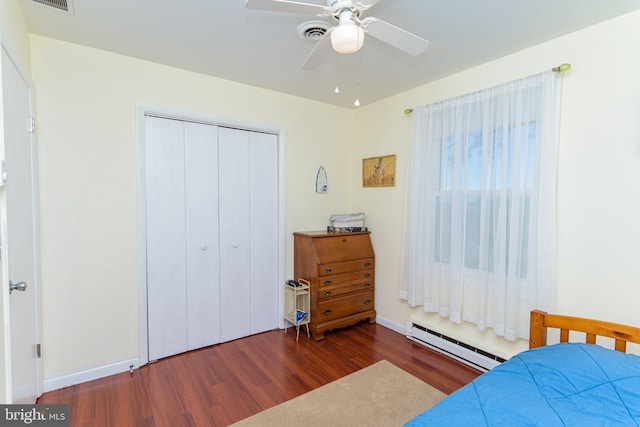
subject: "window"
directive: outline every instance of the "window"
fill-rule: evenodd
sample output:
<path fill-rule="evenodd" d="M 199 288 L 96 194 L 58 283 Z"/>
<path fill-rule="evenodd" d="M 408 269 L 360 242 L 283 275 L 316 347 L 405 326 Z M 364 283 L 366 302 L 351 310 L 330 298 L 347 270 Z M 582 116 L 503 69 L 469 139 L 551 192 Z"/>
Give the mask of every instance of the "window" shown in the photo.
<path fill-rule="evenodd" d="M 536 131 L 535 120 L 517 126 L 510 126 L 505 132 L 501 129 L 493 129 L 483 137 L 483 133 L 478 130 L 469 133 L 466 139 L 460 142 L 464 167 L 459 188 L 454 188 L 456 138 L 451 136 L 442 139 L 440 160 L 441 170 L 438 191 L 435 196 L 435 223 L 434 260 L 447 264 L 451 262 L 452 200 L 461 198 L 465 226 L 462 245 L 464 266 L 469 269 L 487 272 L 495 272 L 494 265 L 498 257 L 495 241 L 502 238 L 506 241 L 506 255 L 499 261 L 504 263 L 504 269 L 509 274 L 509 255 L 517 254 L 517 260 L 513 267 L 519 277 L 526 278 L 529 228 L 531 224 L 529 218 L 535 149 Z M 513 192 L 515 182 L 522 189 L 520 196 L 514 201 Z M 520 243 L 517 251 L 510 250 L 509 245 L 514 240 Z M 505 220 L 505 235 L 499 235 L 500 225 Z M 510 232 L 520 233 L 521 237 L 511 240 Z M 518 137 L 519 153 L 516 153 L 516 131 Z M 512 207 L 517 205 L 517 215 Z M 506 188 L 506 193 L 498 190 Z M 481 241 L 486 241 L 486 245 L 481 245 Z"/>
<path fill-rule="evenodd" d="M 558 77 L 550 71 L 471 94 L 414 109 L 412 120 L 411 148 L 404 230 L 400 297 L 411 304 L 450 318 L 454 322 L 468 321 L 477 324 L 479 329 L 492 328 L 497 335 L 512 339 L 528 336 L 528 313 L 533 308 L 551 309 L 553 292 L 555 256 L 555 189 L 559 86 Z"/>

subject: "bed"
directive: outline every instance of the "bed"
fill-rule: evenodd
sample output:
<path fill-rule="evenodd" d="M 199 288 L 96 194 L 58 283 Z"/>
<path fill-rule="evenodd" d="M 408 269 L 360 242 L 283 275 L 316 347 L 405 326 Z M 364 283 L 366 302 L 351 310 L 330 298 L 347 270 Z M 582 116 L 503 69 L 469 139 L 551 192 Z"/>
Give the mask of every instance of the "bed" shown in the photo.
<path fill-rule="evenodd" d="M 531 314 L 529 350 L 520 353 L 453 393 L 433 407 L 408 422 L 405 426 L 466 426 L 640 426 L 640 356 L 626 353 L 628 343 L 640 343 L 640 328 L 595 320 L 551 314 L 535 310 Z M 547 345 L 547 328 L 559 329 L 559 343 Z M 583 342 L 573 342 L 578 334 Z M 570 333 L 575 330 L 581 334 Z M 611 345 L 614 349 L 603 346 Z"/>

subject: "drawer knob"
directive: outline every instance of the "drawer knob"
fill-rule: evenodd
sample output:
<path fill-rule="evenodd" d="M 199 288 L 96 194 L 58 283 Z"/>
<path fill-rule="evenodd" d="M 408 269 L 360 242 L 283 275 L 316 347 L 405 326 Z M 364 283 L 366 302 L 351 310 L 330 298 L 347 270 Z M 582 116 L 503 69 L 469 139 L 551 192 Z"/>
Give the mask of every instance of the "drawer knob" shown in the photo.
<path fill-rule="evenodd" d="M 367 288 L 371 287 L 371 283 L 366 283 L 365 282 L 364 287 Z"/>
<path fill-rule="evenodd" d="M 369 266 L 370 268 L 372 264 L 369 262 L 367 262 L 363 265 L 368 268 Z"/>
<path fill-rule="evenodd" d="M 331 314 L 333 310 L 330 308 L 325 309 L 322 313 L 322 314 L 326 315 Z"/>
<path fill-rule="evenodd" d="M 372 301 L 369 299 L 368 299 L 364 301 L 364 305 L 368 305 L 371 304 Z"/>
<path fill-rule="evenodd" d="M 332 280 L 326 280 L 324 283 L 324 285 L 330 285 L 332 282 Z"/>
<path fill-rule="evenodd" d="M 331 273 L 332 271 L 332 269 L 331 268 L 327 268 L 323 271 L 326 273 Z"/>
<path fill-rule="evenodd" d="M 329 291 L 325 291 L 324 294 L 324 296 L 330 296 L 331 294 L 331 292 Z"/>
<path fill-rule="evenodd" d="M 371 277 L 371 273 L 366 273 L 365 272 L 364 277 L 367 278 Z"/>

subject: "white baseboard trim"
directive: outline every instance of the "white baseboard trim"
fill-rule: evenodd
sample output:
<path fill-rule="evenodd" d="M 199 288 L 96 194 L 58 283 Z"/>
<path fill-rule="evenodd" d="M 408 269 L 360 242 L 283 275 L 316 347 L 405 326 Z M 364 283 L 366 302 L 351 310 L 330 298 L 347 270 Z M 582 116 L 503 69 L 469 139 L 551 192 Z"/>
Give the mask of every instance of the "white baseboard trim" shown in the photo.
<path fill-rule="evenodd" d="M 43 385 L 43 391 L 47 392 L 106 377 L 112 375 L 139 368 L 139 361 L 137 357 L 123 361 L 117 362 L 107 365 L 86 370 L 62 376 L 44 380 Z"/>
<path fill-rule="evenodd" d="M 137 370 L 140 366 L 138 357 L 130 359 L 74 373 L 62 376 L 44 380 L 43 385 L 43 391 L 47 392 L 75 385 L 128 371 L 132 368 Z M 405 330 L 404 326 L 391 321 L 381 316 L 376 316 L 376 322 L 380 325 L 399 333 L 405 336 Z"/>
<path fill-rule="evenodd" d="M 405 329 L 404 325 L 401 325 L 391 321 L 390 320 L 380 316 L 376 316 L 376 322 L 379 324 L 403 335 L 407 335 L 405 333 Z"/>

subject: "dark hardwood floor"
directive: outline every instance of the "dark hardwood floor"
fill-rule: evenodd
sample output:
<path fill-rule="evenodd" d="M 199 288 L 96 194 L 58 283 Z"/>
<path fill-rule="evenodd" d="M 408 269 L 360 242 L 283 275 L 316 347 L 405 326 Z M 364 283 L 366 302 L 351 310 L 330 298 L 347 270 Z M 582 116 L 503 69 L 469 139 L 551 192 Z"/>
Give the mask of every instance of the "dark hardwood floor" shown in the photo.
<path fill-rule="evenodd" d="M 272 331 L 167 358 L 142 367 L 131 374 L 125 373 L 46 393 L 38 400 L 38 404 L 70 404 L 71 426 L 173 426 L 225 426 L 283 402 L 384 359 L 401 368 L 446 393 L 450 393 L 474 379 L 480 372 L 410 341 L 402 335 L 377 324 L 360 323 L 352 327 L 327 333 L 325 339 L 317 342 L 300 332 L 300 340 L 296 342 L 294 329 Z"/>

